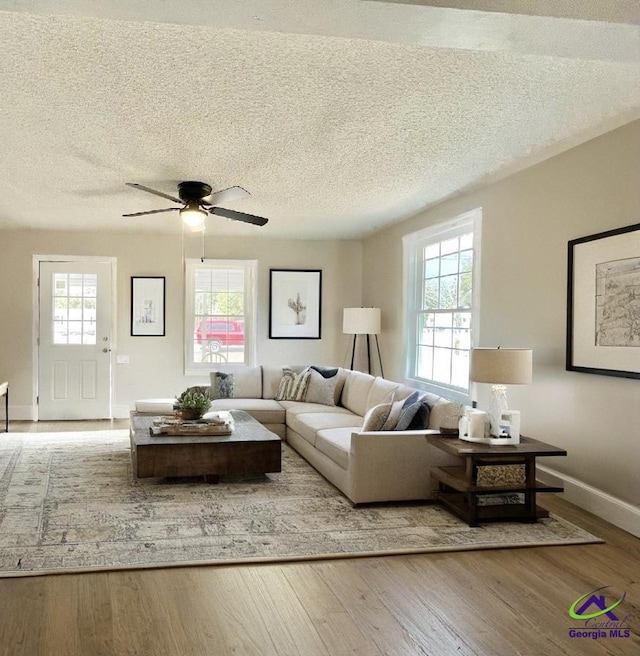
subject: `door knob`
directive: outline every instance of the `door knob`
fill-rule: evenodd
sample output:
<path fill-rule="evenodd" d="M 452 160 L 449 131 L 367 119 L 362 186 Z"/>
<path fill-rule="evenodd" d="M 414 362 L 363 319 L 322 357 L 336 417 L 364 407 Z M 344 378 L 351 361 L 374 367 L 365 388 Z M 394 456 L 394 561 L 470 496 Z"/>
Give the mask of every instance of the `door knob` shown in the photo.
<path fill-rule="evenodd" d="M 106 347 L 101 350 L 105 353 L 107 353 L 111 351 L 111 350 L 112 349 L 106 348 Z"/>

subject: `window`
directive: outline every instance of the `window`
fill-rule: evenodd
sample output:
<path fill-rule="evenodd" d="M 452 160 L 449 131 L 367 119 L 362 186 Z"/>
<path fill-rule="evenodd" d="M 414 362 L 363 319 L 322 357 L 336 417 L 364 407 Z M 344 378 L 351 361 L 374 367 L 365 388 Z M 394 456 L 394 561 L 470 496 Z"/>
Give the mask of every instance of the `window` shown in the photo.
<path fill-rule="evenodd" d="M 252 260 L 186 260 L 186 297 L 185 342 L 186 361 L 185 374 L 196 374 L 209 370 L 219 363 L 253 364 L 255 357 L 255 320 L 256 310 L 255 283 L 257 262 Z"/>
<path fill-rule="evenodd" d="M 473 344 L 474 324 L 479 309 L 474 291 L 477 287 L 481 220 L 481 210 L 475 210 L 452 221 L 404 236 L 404 253 L 407 296 L 405 307 L 407 342 L 407 378 L 418 385 L 437 393 L 447 392 L 448 396 L 462 402 L 468 402 L 470 352 Z"/>
<path fill-rule="evenodd" d="M 52 278 L 53 312 L 53 333 L 52 344 L 57 345 L 69 345 L 73 344 L 96 345 L 97 279 L 97 274 L 81 273 L 54 273 Z"/>

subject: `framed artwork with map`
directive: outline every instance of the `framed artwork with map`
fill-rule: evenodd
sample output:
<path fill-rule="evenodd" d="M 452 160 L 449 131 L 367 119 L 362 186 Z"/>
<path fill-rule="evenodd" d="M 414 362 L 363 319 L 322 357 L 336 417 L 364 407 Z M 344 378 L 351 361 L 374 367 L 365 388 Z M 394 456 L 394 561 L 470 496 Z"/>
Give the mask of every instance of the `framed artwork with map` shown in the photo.
<path fill-rule="evenodd" d="M 640 224 L 635 224 L 569 241 L 568 246 L 567 337 L 566 348 L 566 370 L 587 373 L 640 379 Z"/>
<path fill-rule="evenodd" d="M 300 270 L 270 269 L 269 339 L 321 339 L 321 312 L 322 270 Z"/>

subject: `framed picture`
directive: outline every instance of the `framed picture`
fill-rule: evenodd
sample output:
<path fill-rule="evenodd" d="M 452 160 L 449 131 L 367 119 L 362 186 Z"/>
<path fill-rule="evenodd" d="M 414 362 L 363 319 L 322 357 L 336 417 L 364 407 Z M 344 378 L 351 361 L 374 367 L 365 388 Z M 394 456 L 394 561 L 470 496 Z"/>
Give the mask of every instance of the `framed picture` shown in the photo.
<path fill-rule="evenodd" d="M 630 378 L 640 378 L 640 223 L 570 241 L 568 245 L 568 280 L 566 370 Z"/>
<path fill-rule="evenodd" d="M 165 276 L 153 276 L 149 277 L 131 277 L 131 336 L 165 336 Z"/>
<path fill-rule="evenodd" d="M 269 339 L 321 339 L 321 292 L 322 270 L 294 270 L 270 269 Z"/>

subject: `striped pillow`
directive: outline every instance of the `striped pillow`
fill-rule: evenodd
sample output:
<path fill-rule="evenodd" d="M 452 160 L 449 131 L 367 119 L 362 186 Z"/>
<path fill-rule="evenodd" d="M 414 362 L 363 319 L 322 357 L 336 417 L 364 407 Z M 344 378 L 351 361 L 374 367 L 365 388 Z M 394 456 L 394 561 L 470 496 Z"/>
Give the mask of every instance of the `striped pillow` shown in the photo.
<path fill-rule="evenodd" d="M 304 401 L 309 383 L 310 372 L 308 368 L 297 374 L 291 369 L 283 368 L 283 376 L 280 382 L 278 392 L 276 396 L 276 400 Z"/>

